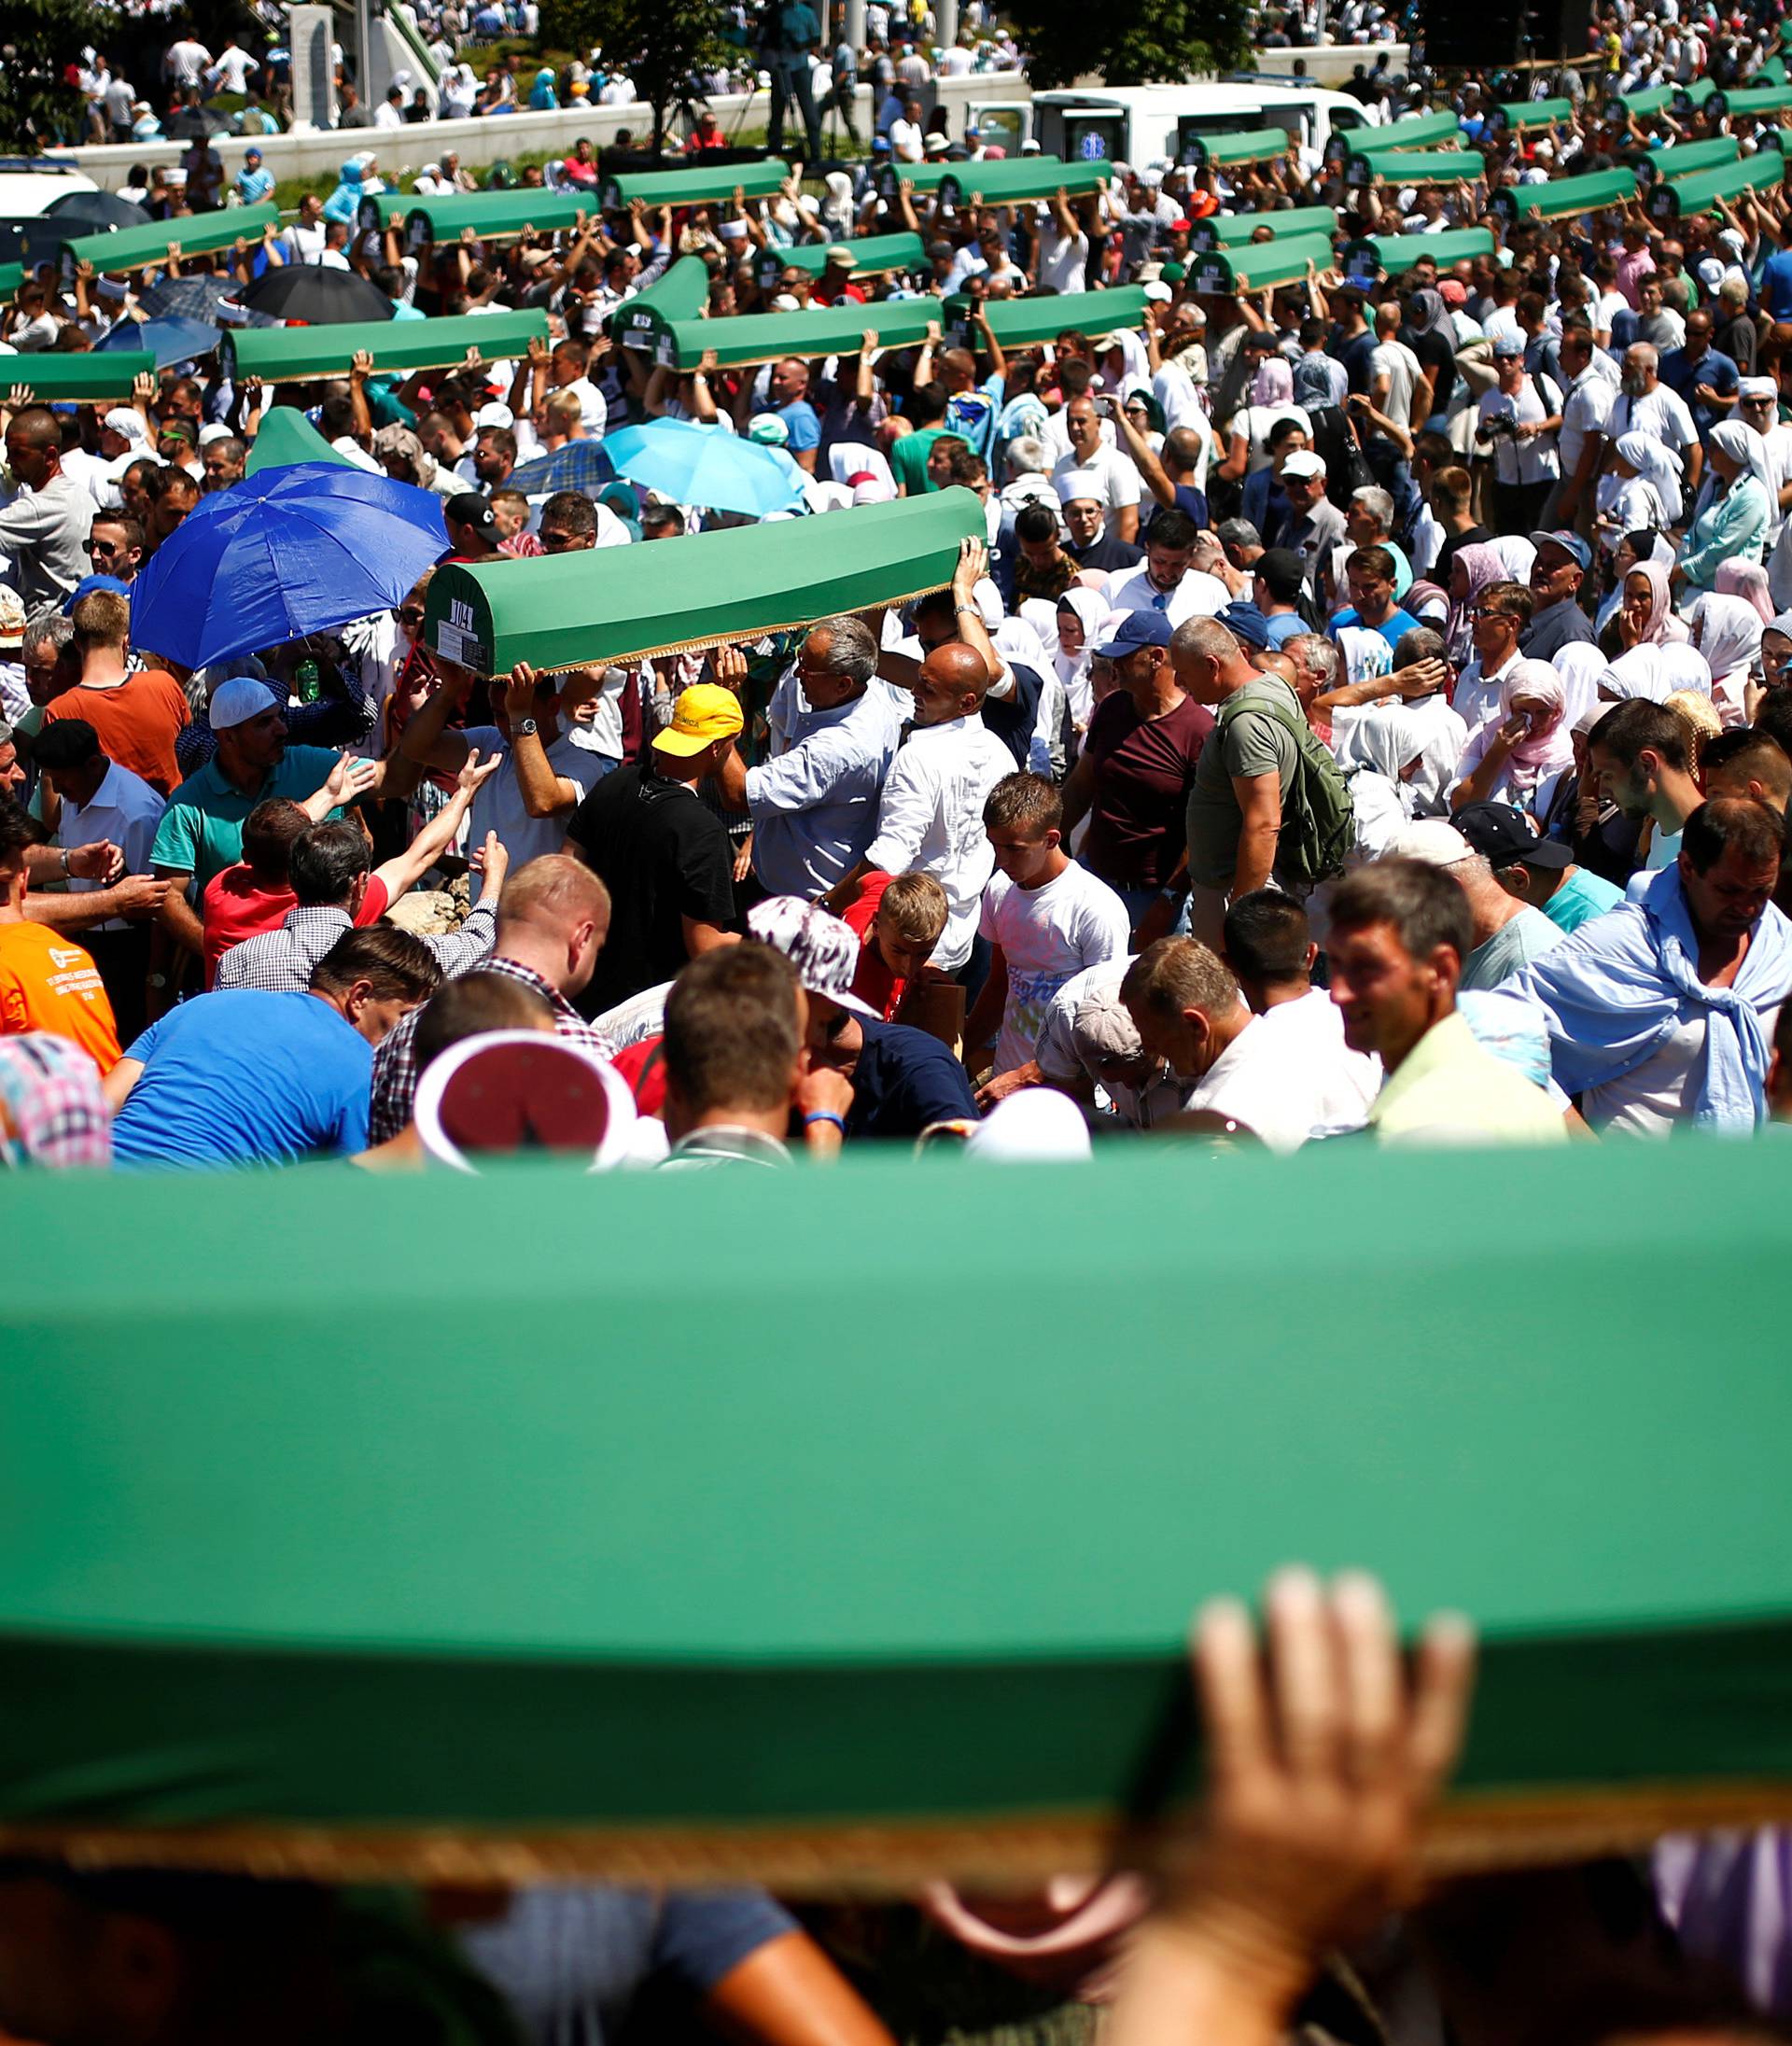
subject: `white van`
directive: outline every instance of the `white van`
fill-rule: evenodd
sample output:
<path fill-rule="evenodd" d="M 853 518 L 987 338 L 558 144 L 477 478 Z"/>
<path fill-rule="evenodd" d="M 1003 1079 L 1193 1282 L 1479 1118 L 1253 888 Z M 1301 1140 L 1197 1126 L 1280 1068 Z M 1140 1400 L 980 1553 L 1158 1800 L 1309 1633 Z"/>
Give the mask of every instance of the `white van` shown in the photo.
<path fill-rule="evenodd" d="M 0 222 L 36 219 L 45 214 L 56 201 L 72 194 L 91 192 L 99 189 L 93 180 L 77 170 L 73 164 L 51 158 L 0 157 Z"/>
<path fill-rule="evenodd" d="M 1167 85 L 1034 92 L 1032 130 L 1044 153 L 1073 161 L 1123 161 L 1134 166 L 1185 161 L 1190 138 L 1275 126 L 1284 128 L 1302 148 L 1323 154 L 1333 133 L 1378 124 L 1380 115 L 1346 93 L 1281 82 Z"/>

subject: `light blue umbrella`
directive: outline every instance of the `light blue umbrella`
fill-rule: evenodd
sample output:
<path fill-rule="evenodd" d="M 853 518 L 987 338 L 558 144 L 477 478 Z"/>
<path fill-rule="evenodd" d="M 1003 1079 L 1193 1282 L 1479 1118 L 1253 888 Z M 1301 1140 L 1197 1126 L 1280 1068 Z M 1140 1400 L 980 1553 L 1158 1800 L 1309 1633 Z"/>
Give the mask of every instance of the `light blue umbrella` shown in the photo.
<path fill-rule="evenodd" d="M 602 444 L 618 474 L 679 504 L 757 515 L 788 509 L 801 497 L 803 477 L 787 457 L 780 461 L 779 451 L 743 440 L 721 428 L 660 419 L 607 434 Z"/>

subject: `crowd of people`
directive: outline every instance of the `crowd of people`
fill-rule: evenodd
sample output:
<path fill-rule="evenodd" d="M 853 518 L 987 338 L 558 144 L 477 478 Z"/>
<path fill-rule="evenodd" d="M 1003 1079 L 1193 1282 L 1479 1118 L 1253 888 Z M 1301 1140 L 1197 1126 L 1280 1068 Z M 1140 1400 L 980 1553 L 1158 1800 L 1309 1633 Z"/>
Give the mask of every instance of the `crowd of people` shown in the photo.
<path fill-rule="evenodd" d="M 1779 852 L 1792 780 L 1792 427 L 1781 376 L 1792 327 L 1792 197 L 1775 181 L 1661 227 L 1639 203 L 1512 225 L 1494 200 L 1707 137 L 1776 149 L 1779 115 L 1634 108 L 1609 93 L 1537 130 L 1493 121 L 1474 82 L 1450 98 L 1476 175 L 1407 189 L 1390 155 L 1365 188 L 1296 154 L 1238 170 L 1120 164 L 1098 192 L 1003 207 L 918 189 L 888 147 L 809 188 L 670 210 L 597 205 L 564 233 L 414 247 L 359 220 L 370 165 L 260 240 L 118 275 L 29 275 L 0 329 L 20 351 L 89 349 L 177 289 L 207 291 L 220 319 L 270 268 L 315 263 L 359 273 L 403 319 L 539 306 L 552 331 L 515 360 L 382 377 L 359 356 L 339 381 L 267 392 L 205 356 L 142 379 L 128 404 L 7 407 L 6 564 L 5 1029 L 79 1044 L 105 1084 L 94 1113 L 120 1161 L 248 1162 L 341 1151 L 383 1167 L 460 1151 L 413 1115 L 437 1018 L 499 976 L 533 991 L 466 1011 L 467 1030 L 553 1026 L 577 1057 L 553 1082 L 630 1126 L 629 1160 L 717 1153 L 709 1126 L 763 1163 L 884 1137 L 1069 1154 L 1125 1131 L 1202 1133 L 1288 1150 L 1335 1134 L 1526 1141 L 1759 1127 L 1792 1086 L 1773 1036 L 1792 970 Z M 982 506 L 947 588 L 799 633 L 549 677 L 461 669 L 424 630 L 431 572 L 383 613 L 191 674 L 133 628 L 133 584 L 206 498 L 237 486 L 264 420 L 303 410 L 335 457 L 437 493 L 452 563 L 674 541 L 748 521 L 634 486 L 609 470 L 604 438 L 628 420 L 682 421 L 776 456 L 801 520 L 954 488 Z M 694 258 L 713 317 L 853 307 L 860 353 L 733 368 L 658 363 L 616 339 L 618 309 Z M 1268 289 L 1199 290 L 1203 223 L 1318 202 L 1335 209 L 1334 259 Z M 1349 243 L 1484 227 L 1488 252 L 1366 277 Z M 1052 343 L 1004 349 L 1001 308 L 1049 293 L 1064 302 Z M 909 231 L 926 267 L 858 275 L 853 236 Z M 879 310 L 941 294 L 920 346 L 881 347 Z M 1635 15 L 1618 42 L 1682 51 L 1700 22 Z M 1102 325 L 1103 289 L 1141 285 L 1144 317 Z M 723 1058 L 704 1018 L 765 1012 L 777 1030 L 730 1029 Z"/>
<path fill-rule="evenodd" d="M 1491 80 L 1413 89 L 1456 119 L 1471 169 L 1445 185 L 1300 152 L 1237 168 L 1116 163 L 1097 191 L 985 205 L 969 143 L 928 119 L 915 80 L 857 168 L 678 208 L 603 205 L 588 145 L 560 169 L 592 202 L 564 231 L 418 243 L 363 222 L 371 158 L 283 227 L 132 272 L 28 272 L 0 317 L 0 1164 L 34 1170 L 264 1168 L 323 1157 L 403 1174 L 542 1151 L 598 1171 L 777 1170 L 858 1150 L 1074 1164 L 1108 1145 L 1538 1144 L 1756 1132 L 1792 1115 L 1792 189 L 1773 179 L 1678 217 L 1627 200 L 1552 219 L 1523 211 L 1553 181 L 1708 140 L 1778 151 L 1782 114 L 1624 100 L 1645 84 L 1762 76 L 1771 24 L 1678 0 L 1616 0 L 1545 125 L 1497 119 Z M 1271 1594 L 1267 1665 L 1236 1610 L 1209 1616 L 1197 1656 L 1215 1787 L 1193 1852 L 1170 1867 L 994 1900 L 936 1884 L 907 1906 L 793 1914 L 763 1892 L 564 1887 L 441 1900 L 396 1958 L 343 1899 L 289 1885 L 0 1864 L 0 2028 L 47 2045 L 329 2037 L 368 1998 L 388 2036 L 589 2040 L 693 2022 L 771 2046 L 960 2040 L 1266 2045 L 1297 2027 L 1407 2046 L 1502 2027 L 1570 2039 L 1768 2040 L 1786 1981 L 1774 1843 L 1668 1842 L 1653 1861 L 1482 1883 L 1408 1912 L 1416 1832 L 1461 1744 L 1470 1665 L 1461 1628 L 1437 1628 L 1407 1680 L 1375 1586 L 1297 1576 Z M 659 652 L 620 664 L 484 673 L 443 624 L 437 578 L 518 579 L 588 550 L 593 588 L 619 592 L 644 545 L 688 549 L 693 591 L 720 537 L 754 520 L 629 482 L 605 442 L 654 420 L 736 441 L 784 477 L 791 584 L 864 509 L 949 492 L 973 529 L 921 595 L 715 646 L 666 615 Z M 159 644 L 147 597 L 272 442 L 434 495 L 441 557 L 379 609 L 194 669 Z M 357 352 L 324 381 L 267 389 L 207 348 L 100 404 L 35 401 L 32 357 L 82 352 L 177 307 L 229 325 L 270 270 L 354 272 L 402 321 L 536 308 L 550 330 L 520 355 L 395 373 Z M 783 315 L 772 360 L 658 360 L 628 343 L 627 307 L 694 261 L 710 317 Z M 1328 208 L 1332 245 L 1275 285 L 1214 289 L 1200 247 L 1214 220 Z M 1484 253 L 1365 266 L 1362 241 L 1484 229 Z M 846 307 L 857 352 L 803 354 L 802 319 Z M 854 238 L 913 234 L 911 267 L 861 273 Z M 1050 297 L 1053 339 L 1003 344 L 1007 309 Z M 962 189 L 924 190 L 907 167 L 952 154 Z M 915 345 L 879 338 L 920 299 L 935 315 Z M 1392 117 L 1414 93 L 1364 78 Z"/>

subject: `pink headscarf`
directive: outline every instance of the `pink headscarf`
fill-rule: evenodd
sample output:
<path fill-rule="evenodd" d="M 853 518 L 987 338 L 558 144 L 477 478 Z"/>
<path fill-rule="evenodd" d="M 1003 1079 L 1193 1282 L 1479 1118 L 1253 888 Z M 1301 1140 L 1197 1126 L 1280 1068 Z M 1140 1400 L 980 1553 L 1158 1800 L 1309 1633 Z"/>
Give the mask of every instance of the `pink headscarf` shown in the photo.
<path fill-rule="evenodd" d="M 1447 650 L 1451 660 L 1461 666 L 1472 654 L 1471 612 L 1481 593 L 1492 582 L 1507 579 L 1505 565 L 1490 543 L 1476 543 L 1460 547 L 1452 560 L 1452 581 L 1455 564 L 1461 564 L 1466 580 L 1466 595 L 1459 605 L 1453 598 L 1447 631 Z"/>
<path fill-rule="evenodd" d="M 1690 637 L 1687 628 L 1675 615 L 1673 607 L 1669 567 L 1659 560 L 1652 559 L 1636 565 L 1625 574 L 1627 582 L 1631 574 L 1641 574 L 1647 580 L 1651 590 L 1651 609 L 1639 644 L 1659 645 L 1687 642 Z"/>
<path fill-rule="evenodd" d="M 1519 794 L 1531 795 L 1543 777 L 1572 764 L 1573 751 L 1566 718 L 1566 694 L 1563 683 L 1550 662 L 1526 658 L 1516 663 L 1501 683 L 1501 720 L 1513 716 L 1516 698 L 1522 696 L 1546 706 L 1550 713 L 1547 722 L 1514 747 L 1508 756 L 1510 779 Z"/>
<path fill-rule="evenodd" d="M 1282 357 L 1273 354 L 1265 358 L 1255 374 L 1252 386 L 1251 400 L 1253 406 L 1266 408 L 1292 405 L 1294 393 L 1292 368 Z"/>
<path fill-rule="evenodd" d="M 1758 563 L 1728 560 L 1719 565 L 1715 572 L 1715 586 L 1718 592 L 1742 597 L 1758 613 L 1764 624 L 1771 624 L 1775 614 L 1765 568 Z"/>

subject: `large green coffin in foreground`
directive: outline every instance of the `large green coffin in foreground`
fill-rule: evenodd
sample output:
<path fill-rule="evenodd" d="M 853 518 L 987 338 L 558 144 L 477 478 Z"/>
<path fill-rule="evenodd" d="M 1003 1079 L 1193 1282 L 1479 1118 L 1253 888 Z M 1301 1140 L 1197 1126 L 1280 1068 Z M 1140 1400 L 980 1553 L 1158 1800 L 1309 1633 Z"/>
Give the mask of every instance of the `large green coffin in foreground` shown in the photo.
<path fill-rule="evenodd" d="M 105 401 L 130 399 L 136 376 L 156 373 L 156 358 L 150 351 L 90 350 L 76 352 L 42 352 L 9 356 L 0 362 L 0 389 L 26 388 L 34 400 L 45 403 Z"/>
<path fill-rule="evenodd" d="M 653 653 L 715 645 L 803 625 L 821 617 L 901 602 L 950 582 L 962 540 L 986 533 L 983 509 L 973 492 L 958 487 L 896 502 L 696 536 L 662 546 L 442 567 L 434 577 L 427 596 L 425 638 L 438 655 L 483 674 L 506 674 L 520 661 L 545 671 L 601 666 Z"/>
<path fill-rule="evenodd" d="M 1777 1144 L 1385 1156 L 1346 1143 L 1287 1160 L 1143 1142 L 1080 1169 L 993 1169 L 898 1154 L 826 1171 L 582 1176 L 522 1167 L 483 1180 L 295 1172 L 0 1181 L 10 1261 L 0 1322 L 0 1844 L 318 1872 L 516 1879 L 575 1868 L 634 1878 L 759 1875 L 797 1885 L 1090 1866 L 1127 1805 L 1150 1805 L 1183 1765 L 1182 1640 L 1202 1597 L 1253 1591 L 1284 1561 L 1376 1570 L 1407 1622 L 1453 1605 L 1479 1624 L 1485 1658 L 1462 1784 L 1433 1848 L 1456 1862 L 1633 1843 L 1665 1823 L 1792 1812 L 1792 1374 L 1786 1370 L 1786 1151 Z M 194 1243 L 281 1247 L 193 1264 Z M 319 1275 L 322 1244 L 368 1246 Z"/>
<path fill-rule="evenodd" d="M 259 241 L 266 225 L 279 223 L 278 207 L 269 202 L 251 206 L 232 207 L 81 237 L 62 244 L 63 261 L 72 275 L 73 267 L 85 259 L 100 273 L 130 272 L 166 263 L 171 243 L 186 256 L 211 253 L 232 246 L 239 236 L 252 245 Z"/>
<path fill-rule="evenodd" d="M 269 383 L 346 375 L 357 351 L 371 354 L 376 372 L 404 372 L 457 365 L 471 348 L 488 364 L 525 354 L 531 338 L 548 339 L 547 315 L 538 309 L 504 312 L 486 316 L 444 316 L 414 321 L 374 321 L 288 328 L 276 327 L 227 329 L 222 347 L 228 375 L 259 378 Z"/>

